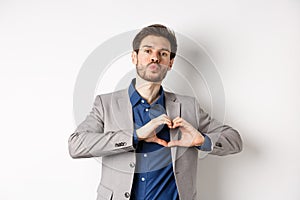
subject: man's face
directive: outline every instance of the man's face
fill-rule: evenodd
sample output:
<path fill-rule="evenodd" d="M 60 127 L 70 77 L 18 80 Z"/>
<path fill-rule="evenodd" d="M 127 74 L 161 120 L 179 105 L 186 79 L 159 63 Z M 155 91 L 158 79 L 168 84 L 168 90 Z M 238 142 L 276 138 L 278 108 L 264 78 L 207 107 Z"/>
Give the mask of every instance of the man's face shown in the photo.
<path fill-rule="evenodd" d="M 165 77 L 167 73 L 171 68 L 173 63 L 173 58 L 171 61 L 170 59 L 171 47 L 170 43 L 166 38 L 157 36 L 149 35 L 142 40 L 140 46 L 139 53 L 133 52 L 132 55 L 132 61 L 136 66 L 137 74 L 143 79 L 147 81 L 154 82 L 161 82 Z"/>

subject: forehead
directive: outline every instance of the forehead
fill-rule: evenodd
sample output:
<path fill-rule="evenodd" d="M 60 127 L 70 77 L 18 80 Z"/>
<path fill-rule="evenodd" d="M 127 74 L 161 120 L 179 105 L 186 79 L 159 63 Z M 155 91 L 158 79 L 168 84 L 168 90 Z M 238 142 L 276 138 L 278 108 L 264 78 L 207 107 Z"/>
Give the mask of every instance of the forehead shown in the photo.
<path fill-rule="evenodd" d="M 155 48 L 156 49 L 169 49 L 167 50 L 171 51 L 171 47 L 170 42 L 165 38 L 160 36 L 148 35 L 150 36 L 146 36 L 141 42 L 140 47 L 142 47 L 146 45 L 147 46 L 151 46 Z"/>

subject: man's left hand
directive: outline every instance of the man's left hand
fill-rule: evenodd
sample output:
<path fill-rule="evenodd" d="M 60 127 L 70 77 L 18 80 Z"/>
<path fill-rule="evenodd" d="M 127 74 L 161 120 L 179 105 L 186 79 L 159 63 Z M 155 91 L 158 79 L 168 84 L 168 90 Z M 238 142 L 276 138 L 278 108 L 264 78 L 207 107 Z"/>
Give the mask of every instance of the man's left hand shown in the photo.
<path fill-rule="evenodd" d="M 168 147 L 179 146 L 188 147 L 197 146 L 201 146 L 204 142 L 204 136 L 196 129 L 190 124 L 182 118 L 180 117 L 176 117 L 173 121 L 173 125 L 168 127 L 171 129 L 179 128 L 182 134 L 180 140 L 175 140 L 168 142 Z"/>

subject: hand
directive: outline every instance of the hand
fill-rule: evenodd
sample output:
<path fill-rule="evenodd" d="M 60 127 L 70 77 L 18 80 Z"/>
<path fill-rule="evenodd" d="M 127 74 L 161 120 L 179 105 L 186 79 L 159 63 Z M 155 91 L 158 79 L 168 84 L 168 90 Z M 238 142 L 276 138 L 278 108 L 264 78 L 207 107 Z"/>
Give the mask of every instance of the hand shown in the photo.
<path fill-rule="evenodd" d="M 136 134 L 137 134 L 139 140 L 143 140 L 147 142 L 153 142 L 161 145 L 167 147 L 168 145 L 168 143 L 164 140 L 161 139 L 157 137 L 156 132 L 156 128 L 157 128 L 161 125 L 166 124 L 170 129 L 172 126 L 172 122 L 169 117 L 165 114 L 163 114 L 153 119 L 147 123 L 147 124 L 140 128 L 136 130 Z"/>
<path fill-rule="evenodd" d="M 203 144 L 204 142 L 204 136 L 196 129 L 190 124 L 182 118 L 180 117 L 176 117 L 173 121 L 173 125 L 170 127 L 168 128 L 174 128 L 172 129 L 179 127 L 180 130 L 182 134 L 180 140 L 174 140 L 169 142 L 167 146 L 170 147 L 177 146 L 190 147 L 195 146 L 199 146 Z"/>

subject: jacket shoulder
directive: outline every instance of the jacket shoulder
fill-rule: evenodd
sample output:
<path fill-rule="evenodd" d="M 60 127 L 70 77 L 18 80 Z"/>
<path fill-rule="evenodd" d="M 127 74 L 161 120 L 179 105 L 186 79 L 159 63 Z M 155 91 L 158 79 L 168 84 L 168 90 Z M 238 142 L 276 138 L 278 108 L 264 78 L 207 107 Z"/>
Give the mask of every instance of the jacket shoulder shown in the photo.
<path fill-rule="evenodd" d="M 113 99 L 117 99 L 125 96 L 128 95 L 128 89 L 121 89 L 123 90 L 119 90 L 114 92 L 104 94 L 100 94 L 96 96 L 99 97 L 101 99 L 106 100 Z"/>

